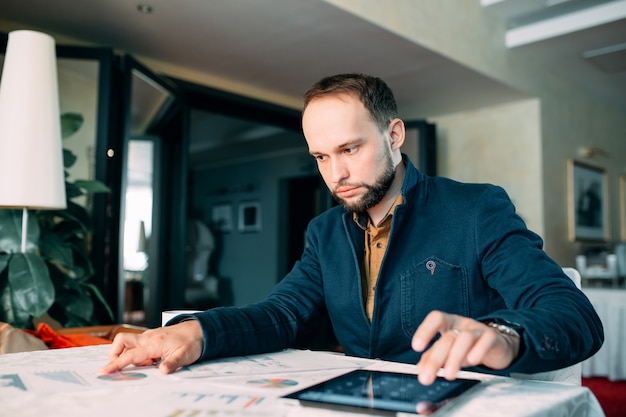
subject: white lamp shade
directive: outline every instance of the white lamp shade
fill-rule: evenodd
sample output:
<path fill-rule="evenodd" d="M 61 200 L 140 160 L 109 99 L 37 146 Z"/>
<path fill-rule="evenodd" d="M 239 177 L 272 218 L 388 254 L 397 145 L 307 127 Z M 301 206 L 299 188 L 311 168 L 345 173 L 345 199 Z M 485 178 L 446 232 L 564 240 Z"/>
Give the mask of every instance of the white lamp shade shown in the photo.
<path fill-rule="evenodd" d="M 32 31 L 20 30 L 9 33 L 8 41 L 0 87 L 0 207 L 9 208 L 60 209 L 66 208 L 66 201 L 59 106 L 56 58 L 54 39 L 48 35 Z"/>

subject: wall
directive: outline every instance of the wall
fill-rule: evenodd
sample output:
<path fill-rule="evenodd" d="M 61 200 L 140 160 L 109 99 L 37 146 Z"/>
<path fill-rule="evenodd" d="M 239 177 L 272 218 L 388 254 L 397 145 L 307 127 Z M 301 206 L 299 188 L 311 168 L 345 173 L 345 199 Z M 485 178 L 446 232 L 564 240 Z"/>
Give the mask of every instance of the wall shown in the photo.
<path fill-rule="evenodd" d="M 559 99 L 556 95 L 542 99 L 542 123 L 544 166 L 545 200 L 546 233 L 552 237 L 550 249 L 559 254 L 564 264 L 574 265 L 574 258 L 584 247 L 585 243 L 572 243 L 567 240 L 567 184 L 566 167 L 568 159 L 573 159 L 605 169 L 609 183 L 609 197 L 610 210 L 609 217 L 611 241 L 624 240 L 626 236 L 620 236 L 619 193 L 618 177 L 626 174 L 626 115 L 617 113 L 612 109 L 584 98 L 573 95 Z M 606 151 L 607 155 L 588 159 L 580 156 L 578 151 L 581 146 L 596 146 Z"/>
<path fill-rule="evenodd" d="M 567 188 L 566 167 L 568 158 L 580 158 L 577 152 L 580 146 L 597 146 L 606 151 L 609 157 L 595 159 L 590 162 L 606 170 L 610 181 L 611 241 L 620 238 L 619 210 L 617 178 L 626 172 L 626 116 L 591 97 L 577 86 L 505 48 L 503 40 L 505 29 L 496 18 L 483 13 L 479 1 L 437 0 L 395 0 L 392 7 L 385 3 L 374 0 L 324 0 L 358 16 L 498 80 L 538 99 L 540 111 L 538 122 L 542 145 L 534 157 L 541 162 L 541 186 L 524 193 L 537 205 L 531 211 L 541 212 L 546 251 L 558 262 L 564 265 L 573 265 L 575 256 L 581 249 L 581 244 L 567 241 Z M 410 107 L 401 110 L 406 117 L 417 118 L 427 116 L 429 120 L 438 115 L 413 114 Z M 446 152 L 459 152 L 453 145 Z M 486 165 L 480 165 L 477 170 L 487 169 Z"/>
<path fill-rule="evenodd" d="M 537 100 L 526 101 L 431 118 L 430 121 L 437 125 L 438 138 L 438 174 L 466 182 L 488 182 L 502 186 L 509 194 L 519 213 L 530 229 L 541 235 L 545 233 L 541 208 L 542 171 L 541 160 L 538 156 L 541 150 L 541 138 L 539 126 L 540 109 Z"/>
<path fill-rule="evenodd" d="M 301 152 L 247 161 L 234 162 L 193 173 L 191 194 L 195 196 L 192 209 L 206 224 L 210 224 L 212 207 L 217 204 L 232 204 L 233 230 L 222 235 L 222 252 L 218 268 L 219 276 L 231 278 L 235 305 L 242 305 L 263 299 L 281 277 L 276 253 L 281 253 L 279 228 L 280 204 L 280 183 L 283 179 L 308 175 L 317 175 L 314 162 L 308 153 L 302 137 L 298 135 L 303 144 Z M 261 224 L 262 228 L 260 232 L 242 233 L 237 230 L 238 215 L 237 211 L 239 203 L 247 201 L 258 201 L 261 206 Z M 251 185 L 253 190 L 245 191 Z"/>

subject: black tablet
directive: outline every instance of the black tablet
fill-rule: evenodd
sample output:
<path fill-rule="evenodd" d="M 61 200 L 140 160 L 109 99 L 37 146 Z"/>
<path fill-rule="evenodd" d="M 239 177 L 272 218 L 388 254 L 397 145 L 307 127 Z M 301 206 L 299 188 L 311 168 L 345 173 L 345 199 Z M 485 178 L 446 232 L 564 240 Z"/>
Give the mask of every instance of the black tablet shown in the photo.
<path fill-rule="evenodd" d="M 416 375 L 391 372 L 357 370 L 285 396 L 285 398 L 297 399 L 304 405 L 363 412 L 381 415 L 394 415 L 398 412 L 403 412 L 419 414 L 428 414 L 480 382 L 479 380 L 457 379 L 451 382 L 439 376 L 432 385 L 426 386 L 419 382 Z"/>

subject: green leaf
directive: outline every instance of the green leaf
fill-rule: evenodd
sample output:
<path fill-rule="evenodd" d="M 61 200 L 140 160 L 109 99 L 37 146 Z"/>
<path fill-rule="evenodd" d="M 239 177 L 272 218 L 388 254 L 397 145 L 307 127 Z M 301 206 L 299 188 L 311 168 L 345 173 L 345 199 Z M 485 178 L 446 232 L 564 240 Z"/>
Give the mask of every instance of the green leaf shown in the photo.
<path fill-rule="evenodd" d="M 8 263 L 10 256 L 9 254 L 4 254 L 0 253 L 0 274 L 4 271 L 8 264 Z"/>
<path fill-rule="evenodd" d="M 67 206 L 66 210 L 62 213 L 65 219 L 75 222 L 85 231 L 91 230 L 92 221 L 90 215 L 84 207 L 80 205 L 70 201 Z"/>
<path fill-rule="evenodd" d="M 63 150 L 63 154 L 64 168 L 68 168 L 72 167 L 75 163 L 77 159 L 77 157 L 73 152 L 68 149 L 64 148 Z"/>
<path fill-rule="evenodd" d="M 89 257 L 86 250 L 84 240 L 79 242 L 73 242 L 72 245 L 74 248 L 73 252 L 74 256 L 73 278 L 80 281 L 86 281 L 92 277 L 95 271 L 92 265 L 91 259 Z"/>
<path fill-rule="evenodd" d="M 115 321 L 113 312 L 102 294 L 99 290 L 94 284 L 90 283 L 83 283 L 82 285 L 86 286 L 91 293 L 96 297 L 105 308 L 108 314 L 111 321 Z"/>
<path fill-rule="evenodd" d="M 69 240 L 72 238 L 84 239 L 84 233 L 91 229 L 91 219 L 89 214 L 85 208 L 80 205 L 73 202 L 69 201 L 65 210 L 55 211 L 48 211 L 42 212 L 38 217 L 45 221 L 46 227 L 54 233 L 59 235 L 63 240 Z"/>
<path fill-rule="evenodd" d="M 32 316 L 20 309 L 15 307 L 9 282 L 8 275 L 8 268 L 5 268 L 4 271 L 0 272 L 0 322 L 5 322 L 17 328 L 33 328 Z M 6 258 L 7 260 L 12 256 L 4 253 L 0 258 Z"/>
<path fill-rule="evenodd" d="M 72 182 L 65 181 L 65 185 L 67 198 L 70 200 L 76 197 L 82 196 L 89 193 L 108 193 L 111 191 L 103 182 L 96 180 L 79 180 Z"/>
<path fill-rule="evenodd" d="M 10 287 L 7 285 L 3 287 L 0 284 L 0 322 L 4 322 L 11 323 L 13 320 L 13 308 L 11 298 L 11 294 Z"/>
<path fill-rule="evenodd" d="M 21 252 L 22 220 L 22 210 L 16 210 L 0 209 L 0 251 L 10 253 Z M 33 252 L 37 247 L 37 243 L 39 239 L 40 231 L 35 212 L 29 212 L 27 228 L 27 233 L 26 252 Z"/>
<path fill-rule="evenodd" d="M 77 316 L 76 316 L 67 312 L 64 312 L 65 319 L 64 323 L 64 327 L 81 327 L 88 326 L 93 324 L 93 320 L 86 320 L 81 317 Z"/>
<path fill-rule="evenodd" d="M 42 231 L 39 245 L 42 256 L 45 260 L 53 260 L 59 263 L 69 269 L 73 269 L 73 260 L 72 247 L 64 241 L 61 237 L 54 233 L 47 231 Z"/>
<path fill-rule="evenodd" d="M 48 269 L 42 258 L 35 254 L 31 253 L 17 253 L 12 255 L 9 264 L 8 270 L 9 284 L 12 291 L 13 299 L 15 307 L 22 310 L 35 317 L 43 315 L 50 307 L 54 301 L 55 295 L 55 290 L 52 282 L 50 278 Z"/>
<path fill-rule="evenodd" d="M 81 114 L 77 113 L 68 112 L 61 115 L 61 124 L 62 138 L 66 138 L 72 135 L 79 130 L 85 120 Z"/>
<path fill-rule="evenodd" d="M 65 183 L 66 195 L 68 200 L 84 195 L 84 193 L 81 188 L 72 183 L 66 181 Z"/>
<path fill-rule="evenodd" d="M 66 314 L 79 317 L 88 322 L 92 317 L 94 308 L 92 300 L 86 295 L 82 293 L 72 292 L 66 292 L 57 296 L 56 302 L 64 309 Z"/>
<path fill-rule="evenodd" d="M 33 328 L 32 317 L 27 313 L 15 308 L 13 304 L 11 291 L 10 287 L 7 285 L 0 290 L 0 321 L 8 323 L 17 328 Z"/>
<path fill-rule="evenodd" d="M 108 193 L 111 191 L 103 182 L 96 180 L 74 180 L 74 184 L 86 192 L 91 193 L 99 193 L 104 192 Z"/>
<path fill-rule="evenodd" d="M 81 325 L 85 325 L 91 322 L 94 312 L 94 305 L 86 286 L 82 285 L 77 281 L 55 273 L 56 286 L 58 290 L 56 296 L 53 311 L 58 315 L 65 317 L 65 326 L 70 326 L 70 323 Z"/>

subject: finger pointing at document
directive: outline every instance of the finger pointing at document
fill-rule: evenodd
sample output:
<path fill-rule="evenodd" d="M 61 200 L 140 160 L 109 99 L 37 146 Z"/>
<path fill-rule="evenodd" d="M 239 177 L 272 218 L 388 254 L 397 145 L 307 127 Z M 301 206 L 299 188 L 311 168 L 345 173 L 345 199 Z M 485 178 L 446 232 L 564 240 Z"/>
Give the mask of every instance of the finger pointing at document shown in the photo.
<path fill-rule="evenodd" d="M 202 332 L 199 323 L 195 320 L 188 320 L 175 325 L 149 330 L 141 334 L 127 333 L 119 333 L 113 341 L 109 355 L 109 363 L 99 370 L 100 374 L 106 374 L 119 371 L 130 365 L 144 366 L 160 361 L 159 368 L 160 372 L 167 374 L 175 371 L 181 367 L 191 364 L 198 360 L 202 352 L 203 344 Z"/>
<path fill-rule="evenodd" d="M 437 311 L 432 311 L 419 326 L 412 339 L 412 347 L 415 351 L 423 353 L 417 365 L 419 380 L 422 384 L 429 385 L 433 382 L 439 369 L 443 367 L 443 376 L 449 380 L 455 379 L 458 371 L 465 367 L 483 365 L 492 369 L 503 369 L 510 365 L 518 355 L 520 343 L 519 337 L 499 332 L 498 330 L 483 323 L 469 318 Z M 428 348 L 429 343 L 439 334 L 439 339 Z"/>

